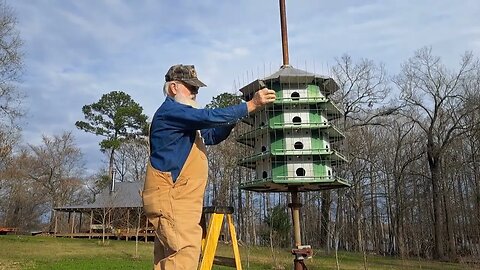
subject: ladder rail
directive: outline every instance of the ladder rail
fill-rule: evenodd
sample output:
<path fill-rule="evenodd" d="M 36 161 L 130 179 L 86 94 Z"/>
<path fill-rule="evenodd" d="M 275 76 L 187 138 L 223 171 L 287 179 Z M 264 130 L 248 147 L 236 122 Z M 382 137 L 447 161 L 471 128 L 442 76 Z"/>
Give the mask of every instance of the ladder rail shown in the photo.
<path fill-rule="evenodd" d="M 211 216 L 209 222 L 208 228 L 207 228 L 202 240 L 202 256 L 201 261 L 199 265 L 199 270 L 211 270 L 214 263 L 216 250 L 218 245 L 218 241 L 220 234 L 224 218 L 226 213 L 227 221 L 231 239 L 234 256 L 235 266 L 236 270 L 242 270 L 240 255 L 238 244 L 238 242 L 232 215 L 231 213 L 227 213 L 220 211 L 214 211 Z"/>

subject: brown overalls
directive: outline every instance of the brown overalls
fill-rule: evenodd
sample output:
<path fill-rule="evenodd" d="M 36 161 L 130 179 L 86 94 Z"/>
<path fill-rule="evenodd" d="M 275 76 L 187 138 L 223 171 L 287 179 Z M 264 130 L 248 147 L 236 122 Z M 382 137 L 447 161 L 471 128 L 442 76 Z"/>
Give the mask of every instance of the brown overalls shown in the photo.
<path fill-rule="evenodd" d="M 147 169 L 144 190 L 142 194 L 145 213 L 148 219 L 155 228 L 156 232 L 154 247 L 154 270 L 193 270 L 197 269 L 201 248 L 202 229 L 199 224 L 202 212 L 203 200 L 208 174 L 208 165 L 205 145 L 197 130 L 195 142 L 185 163 L 175 183 L 173 183 L 170 172 L 161 172 L 148 164 Z"/>

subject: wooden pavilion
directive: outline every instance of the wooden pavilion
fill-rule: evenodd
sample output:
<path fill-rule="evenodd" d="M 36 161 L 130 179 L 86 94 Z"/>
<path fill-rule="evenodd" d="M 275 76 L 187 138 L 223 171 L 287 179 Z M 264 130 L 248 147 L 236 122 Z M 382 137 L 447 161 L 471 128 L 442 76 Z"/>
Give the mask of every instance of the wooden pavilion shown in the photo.
<path fill-rule="evenodd" d="M 140 195 L 143 186 L 143 182 L 117 182 L 105 189 L 97 195 L 94 203 L 83 205 L 71 205 L 58 207 L 54 208 L 54 216 L 55 224 L 53 234 L 57 237 L 86 238 L 100 238 L 105 237 L 109 239 L 123 239 L 128 240 L 137 236 L 145 240 L 153 240 L 154 236 L 153 229 L 149 224 L 143 212 L 142 201 Z"/>

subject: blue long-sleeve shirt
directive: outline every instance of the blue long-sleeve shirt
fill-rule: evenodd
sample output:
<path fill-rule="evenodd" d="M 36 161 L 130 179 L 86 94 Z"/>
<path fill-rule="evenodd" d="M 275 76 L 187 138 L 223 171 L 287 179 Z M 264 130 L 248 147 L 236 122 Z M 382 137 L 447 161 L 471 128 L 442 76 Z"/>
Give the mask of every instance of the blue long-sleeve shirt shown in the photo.
<path fill-rule="evenodd" d="M 195 141 L 196 131 L 199 129 L 206 145 L 212 145 L 217 144 L 227 138 L 237 121 L 248 115 L 247 105 L 244 103 L 225 108 L 209 109 L 198 109 L 176 102 L 172 97 L 166 97 L 166 99 L 156 112 L 153 118 L 150 130 L 150 163 L 156 169 L 165 172 L 170 172 L 174 182 L 177 179 Z"/>

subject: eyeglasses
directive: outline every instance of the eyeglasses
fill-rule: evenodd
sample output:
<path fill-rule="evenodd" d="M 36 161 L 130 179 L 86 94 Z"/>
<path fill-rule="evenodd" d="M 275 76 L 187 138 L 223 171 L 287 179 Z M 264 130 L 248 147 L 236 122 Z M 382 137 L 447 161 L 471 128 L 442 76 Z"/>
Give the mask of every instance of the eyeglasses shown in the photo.
<path fill-rule="evenodd" d="M 199 87 L 193 86 L 180 81 L 177 82 L 180 83 L 184 86 L 193 94 L 198 94 Z"/>

